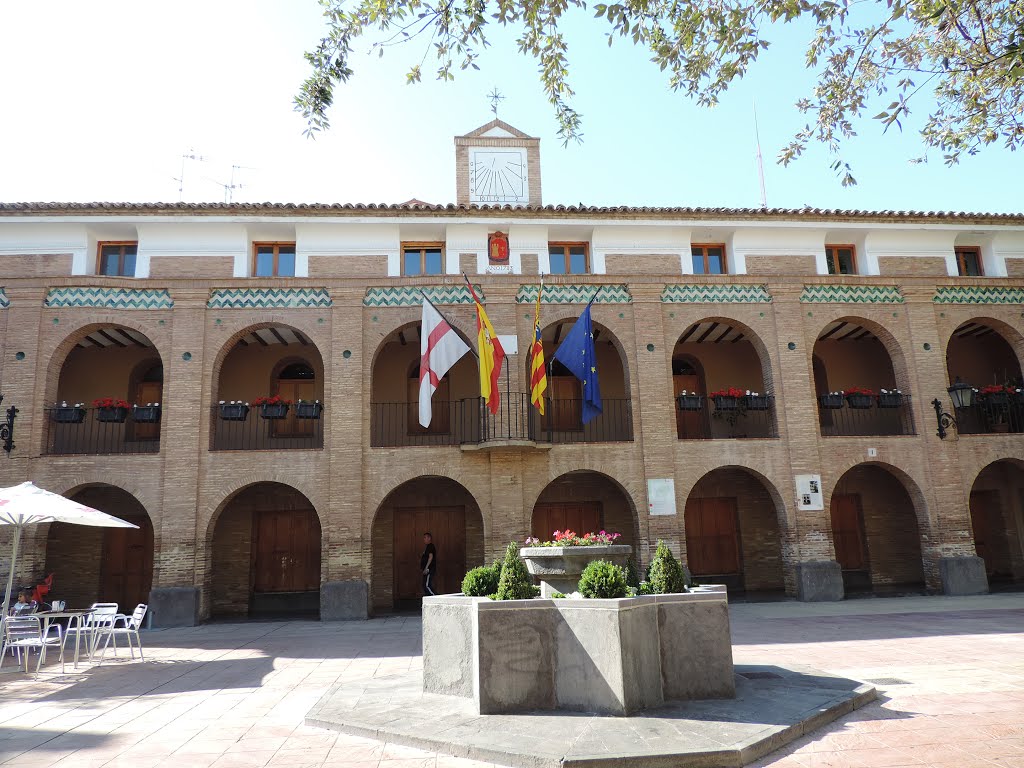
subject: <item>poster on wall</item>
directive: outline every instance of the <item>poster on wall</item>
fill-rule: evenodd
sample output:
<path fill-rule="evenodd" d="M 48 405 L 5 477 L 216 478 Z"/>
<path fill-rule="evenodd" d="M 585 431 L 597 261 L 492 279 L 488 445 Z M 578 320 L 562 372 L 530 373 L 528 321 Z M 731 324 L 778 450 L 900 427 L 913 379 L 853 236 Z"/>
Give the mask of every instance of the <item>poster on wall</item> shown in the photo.
<path fill-rule="evenodd" d="M 797 503 L 798 509 L 803 511 L 824 510 L 823 498 L 820 475 L 808 475 L 796 475 L 795 477 L 797 492 Z"/>
<path fill-rule="evenodd" d="M 676 503 L 673 479 L 649 479 L 647 485 L 649 508 L 649 514 L 653 516 L 670 516 L 676 514 Z"/>

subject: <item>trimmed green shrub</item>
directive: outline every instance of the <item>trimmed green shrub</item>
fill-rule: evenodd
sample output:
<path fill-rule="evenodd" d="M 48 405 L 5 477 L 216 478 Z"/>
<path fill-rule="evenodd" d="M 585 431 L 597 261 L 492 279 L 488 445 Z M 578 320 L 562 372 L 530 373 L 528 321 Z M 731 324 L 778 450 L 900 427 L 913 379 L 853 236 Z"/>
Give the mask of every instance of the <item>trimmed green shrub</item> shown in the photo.
<path fill-rule="evenodd" d="M 551 594 L 550 598 L 553 599 L 565 599 L 566 595 L 560 592 L 555 591 Z"/>
<path fill-rule="evenodd" d="M 495 599 L 500 600 L 507 600 L 528 599 L 534 597 L 539 593 L 532 583 L 525 564 L 519 556 L 519 545 L 515 542 L 511 542 L 508 546 L 502 563 L 500 577 Z"/>
<path fill-rule="evenodd" d="M 474 568 L 467 573 L 462 582 L 462 594 L 469 596 L 488 596 L 496 593 L 498 588 L 500 576 L 500 564 L 496 563 L 493 565 Z"/>
<path fill-rule="evenodd" d="M 582 573 L 579 583 L 579 590 L 584 598 L 601 598 L 605 599 L 626 597 L 629 590 L 627 583 L 625 570 L 619 566 L 603 560 L 597 560 L 588 564 Z"/>
<path fill-rule="evenodd" d="M 626 579 L 629 586 L 635 588 L 639 588 L 640 580 L 636 565 L 634 558 L 630 556 L 627 561 L 625 568 Z"/>
<path fill-rule="evenodd" d="M 676 559 L 669 548 L 663 541 L 659 540 L 655 555 L 648 569 L 647 578 L 652 594 L 664 594 L 685 592 L 687 585 L 687 577 L 684 569 L 680 562 Z"/>

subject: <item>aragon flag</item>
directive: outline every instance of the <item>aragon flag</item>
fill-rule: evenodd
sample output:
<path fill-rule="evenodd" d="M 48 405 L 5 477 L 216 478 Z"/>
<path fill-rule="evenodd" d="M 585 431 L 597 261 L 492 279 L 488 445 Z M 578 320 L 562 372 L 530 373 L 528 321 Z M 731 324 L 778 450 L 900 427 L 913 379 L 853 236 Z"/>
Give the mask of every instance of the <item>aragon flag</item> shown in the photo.
<path fill-rule="evenodd" d="M 504 350 L 468 277 L 464 275 L 468 287 L 474 301 L 477 317 L 479 369 L 481 394 L 492 414 L 496 415 L 500 405 L 500 393 L 498 382 L 505 356 Z"/>
<path fill-rule="evenodd" d="M 542 417 L 545 413 L 545 394 L 548 386 L 540 320 L 541 298 L 543 290 L 543 276 L 539 286 L 535 312 L 534 339 L 531 349 L 531 372 L 530 376 L 531 396 L 531 402 L 538 410 Z"/>
<path fill-rule="evenodd" d="M 419 381 L 419 422 L 425 428 L 429 427 L 432 419 L 432 395 L 446 374 L 470 349 L 435 307 L 424 296 L 422 308 L 421 333 L 421 355 Z"/>

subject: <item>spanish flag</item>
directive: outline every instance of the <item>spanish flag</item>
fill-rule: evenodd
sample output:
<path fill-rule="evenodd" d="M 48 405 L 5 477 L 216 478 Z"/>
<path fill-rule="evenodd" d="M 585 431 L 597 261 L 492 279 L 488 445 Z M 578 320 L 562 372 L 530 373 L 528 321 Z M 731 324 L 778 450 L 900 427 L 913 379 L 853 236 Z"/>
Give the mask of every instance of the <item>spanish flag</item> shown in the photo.
<path fill-rule="evenodd" d="M 531 401 L 537 408 L 542 417 L 545 413 L 545 393 L 548 387 L 540 320 L 541 298 L 543 290 L 543 280 L 541 280 L 538 291 L 535 314 L 535 320 L 534 339 L 531 351 L 531 374 L 530 378 L 531 394 Z"/>
<path fill-rule="evenodd" d="M 474 301 L 477 318 L 479 368 L 481 393 L 491 413 L 496 415 L 500 405 L 500 394 L 498 382 L 505 356 L 504 350 L 468 277 L 464 274 L 467 285 Z"/>

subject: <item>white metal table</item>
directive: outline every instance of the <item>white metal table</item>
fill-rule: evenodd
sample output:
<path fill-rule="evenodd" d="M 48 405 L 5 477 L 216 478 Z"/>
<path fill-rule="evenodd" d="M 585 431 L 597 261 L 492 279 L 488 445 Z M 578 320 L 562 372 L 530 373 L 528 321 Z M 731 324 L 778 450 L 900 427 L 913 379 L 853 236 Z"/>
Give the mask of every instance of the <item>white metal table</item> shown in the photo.
<path fill-rule="evenodd" d="M 43 637 L 47 635 L 50 625 L 54 619 L 65 618 L 69 620 L 63 635 L 61 645 L 61 661 L 63 666 L 65 647 L 68 635 L 74 625 L 75 636 L 74 668 L 77 669 L 80 656 L 80 642 L 82 631 L 84 627 L 84 619 L 94 613 L 95 609 L 88 608 L 84 609 L 70 609 L 58 611 L 49 611 L 39 612 L 34 615 L 44 620 Z M 90 647 L 90 657 L 92 651 Z"/>

